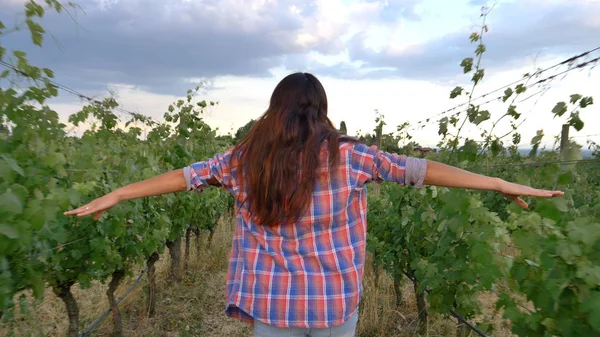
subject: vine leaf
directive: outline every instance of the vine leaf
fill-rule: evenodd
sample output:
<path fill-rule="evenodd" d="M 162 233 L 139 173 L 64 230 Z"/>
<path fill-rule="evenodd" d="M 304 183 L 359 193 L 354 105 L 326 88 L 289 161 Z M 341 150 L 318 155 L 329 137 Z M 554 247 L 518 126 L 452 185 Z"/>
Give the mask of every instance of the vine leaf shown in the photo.
<path fill-rule="evenodd" d="M 438 134 L 441 135 L 446 135 L 448 131 L 448 119 L 449 118 L 445 117 L 439 120 L 439 127 Z"/>
<path fill-rule="evenodd" d="M 593 104 L 593 98 L 591 97 L 583 97 L 579 102 L 580 107 L 582 108 L 586 108 L 588 106 Z"/>
<path fill-rule="evenodd" d="M 451 91 L 450 96 L 451 99 L 455 98 L 461 95 L 464 89 L 462 87 L 458 86 Z"/>
<path fill-rule="evenodd" d="M 504 102 L 505 102 L 512 96 L 513 92 L 512 88 L 508 88 L 504 91 L 504 95 L 502 99 L 503 101 Z"/>
<path fill-rule="evenodd" d="M 464 74 L 468 73 L 469 72 L 473 69 L 473 58 L 469 57 L 464 59 L 463 59 L 460 65 L 463 69 Z"/>
<path fill-rule="evenodd" d="M 570 97 L 570 103 L 572 104 L 576 104 L 578 100 L 579 101 L 582 97 L 582 95 L 578 94 L 572 94 Z"/>
<path fill-rule="evenodd" d="M 556 116 L 560 117 L 566 113 L 567 111 L 567 104 L 564 102 L 558 102 L 552 110 L 552 113 Z"/>
<path fill-rule="evenodd" d="M 6 224 L 4 224 L 0 223 L 0 235 L 3 235 L 9 238 L 10 239 L 15 239 L 19 237 L 19 236 L 16 230 L 12 227 Z"/>
<path fill-rule="evenodd" d="M 574 112 L 576 113 L 572 113 L 570 118 L 568 124 L 574 127 L 577 131 L 581 131 L 582 130 L 584 126 L 584 122 L 580 119 L 579 112 Z"/>
<path fill-rule="evenodd" d="M 15 194 L 10 191 L 7 191 L 0 195 L 0 212 L 12 214 L 21 214 L 23 211 L 23 205 L 20 199 Z"/>

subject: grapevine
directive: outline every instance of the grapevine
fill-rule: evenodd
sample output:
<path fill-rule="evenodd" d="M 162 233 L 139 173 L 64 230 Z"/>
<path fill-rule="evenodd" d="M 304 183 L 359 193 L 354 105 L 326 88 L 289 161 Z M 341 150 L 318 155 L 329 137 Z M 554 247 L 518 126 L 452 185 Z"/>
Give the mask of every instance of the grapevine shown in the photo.
<path fill-rule="evenodd" d="M 468 104 L 464 111 L 439 120 L 439 134 L 443 137 L 436 154 L 430 154 L 429 158 L 508 180 L 547 189 L 564 189 L 567 193 L 564 198 L 549 200 L 529 200 L 530 210 L 522 211 L 495 193 L 451 190 L 444 188 L 429 187 L 416 191 L 394 185 L 386 184 L 369 194 L 369 220 L 368 248 L 374 255 L 376 263 L 384 268 L 394 281 L 394 287 L 398 293 L 404 278 L 414 285 L 421 334 L 427 334 L 429 312 L 446 315 L 450 312 L 458 312 L 470 319 L 481 313 L 480 293 L 491 292 L 499 295 L 497 307 L 512 324 L 512 331 L 520 336 L 553 336 L 600 335 L 599 317 L 600 265 L 597 252 L 600 247 L 600 204 L 598 196 L 598 176 L 600 161 L 581 162 L 581 146 L 569 141 L 559 151 L 541 151 L 540 145 L 545 134 L 541 129 L 531 141 L 532 152 L 524 157 L 518 151 L 521 139 L 516 122 L 522 117 L 515 99 L 525 92 L 533 75 L 525 74 L 523 82 L 507 88 L 501 100 L 508 105 L 507 109 L 496 121 L 491 121 L 492 114 L 481 105 L 471 104 L 471 97 L 485 74 L 480 62 L 486 50 L 482 38 L 488 29 L 484 21 L 490 10 L 483 8 L 484 23 L 478 32 L 472 34 L 469 39 L 476 44 L 475 58 L 465 58 L 460 64 L 465 74 L 471 74 L 472 89 L 468 92 L 457 86 L 449 95 L 454 99 L 467 94 Z M 549 114 L 565 120 L 564 124 L 579 131 L 584 127 L 581 111 L 593 104 L 593 98 L 574 93 L 567 100 L 557 103 Z M 395 147 L 399 142 L 411 140 L 406 123 L 398 127 L 398 133 L 388 135 L 392 142 L 380 143 L 381 132 L 376 130 L 376 137 L 365 136 L 361 140 L 379 146 L 386 151 L 418 156 L 413 150 L 416 144 L 410 142 L 399 151 Z M 482 128 L 488 120 L 492 124 L 489 131 L 482 130 L 483 143 L 459 136 L 466 122 Z M 511 124 L 511 132 L 496 137 L 493 132 L 498 124 L 506 121 Z M 519 254 L 512 256 L 503 253 L 509 247 L 518 247 Z M 479 327 L 491 334 L 493 326 L 485 322 Z M 533 305 L 528 311 L 521 301 L 521 296 Z M 511 136 L 509 144 L 504 143 L 506 136 Z M 375 122 L 382 124 L 379 114 Z"/>

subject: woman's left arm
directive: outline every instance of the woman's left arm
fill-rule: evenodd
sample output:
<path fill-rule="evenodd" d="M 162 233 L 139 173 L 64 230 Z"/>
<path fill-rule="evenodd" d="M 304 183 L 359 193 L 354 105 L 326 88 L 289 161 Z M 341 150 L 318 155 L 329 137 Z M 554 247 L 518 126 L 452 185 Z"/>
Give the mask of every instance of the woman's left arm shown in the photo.
<path fill-rule="evenodd" d="M 520 206 L 524 208 L 528 207 L 527 203 L 522 200 L 519 196 L 528 196 L 548 198 L 565 195 L 563 191 L 553 191 L 536 189 L 531 187 L 508 182 L 498 178 L 493 178 L 469 172 L 458 168 L 433 161 L 427 161 L 427 169 L 425 175 L 424 184 L 429 185 L 467 189 L 486 190 L 499 192 L 509 199 L 514 201 Z"/>

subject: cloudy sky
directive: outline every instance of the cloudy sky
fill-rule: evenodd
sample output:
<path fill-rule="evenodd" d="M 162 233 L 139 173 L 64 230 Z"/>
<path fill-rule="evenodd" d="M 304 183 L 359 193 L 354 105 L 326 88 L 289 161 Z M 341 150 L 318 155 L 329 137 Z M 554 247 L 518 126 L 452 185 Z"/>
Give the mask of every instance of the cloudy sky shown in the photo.
<path fill-rule="evenodd" d="M 34 47 L 25 31 L 0 37 L 0 43 L 7 48 L 28 51 L 30 62 L 55 70 L 57 82 L 94 97 L 103 97 L 112 89 L 123 108 L 160 118 L 168 105 L 201 80 L 210 80 L 211 86 L 205 97 L 221 102 L 207 117 L 208 123 L 226 133 L 236 129 L 263 112 L 274 87 L 283 76 L 294 71 L 310 71 L 321 79 L 328 93 L 331 119 L 337 124 L 345 120 L 350 133 L 373 130 L 374 110 L 378 109 L 385 115 L 389 132 L 404 121 L 414 122 L 428 118 L 465 100 L 449 100 L 449 92 L 455 85 L 469 85 L 469 77 L 462 74 L 459 64 L 464 57 L 472 56 L 475 46 L 469 43 L 468 35 L 481 24 L 480 9 L 485 0 L 120 0 L 77 0 L 81 10 L 47 16 L 41 23 L 54 38 L 47 37 L 43 48 Z M 487 48 L 481 65 L 486 69 L 485 79 L 475 92 L 477 96 L 519 79 L 525 73 L 549 66 L 587 50 L 600 46 L 600 0 L 499 0 L 488 18 L 489 32 L 483 37 Z M 600 80 L 597 69 L 572 71 L 542 96 L 529 99 L 518 105 L 525 120 L 522 131 L 527 142 L 540 127 L 549 135 L 559 134 L 562 120 L 552 118 L 550 110 L 558 100 L 567 100 L 570 94 L 592 95 L 599 92 Z M 571 132 L 583 143 L 587 135 L 600 133 L 600 96 L 595 97 L 599 103 L 581 112 L 587 127 L 579 133 Z M 0 0 L 0 19 L 8 27 L 23 21 L 23 0 Z M 65 119 L 83 106 L 78 98 L 65 92 L 51 104 Z M 413 131 L 416 141 L 433 146 L 438 141 L 436 124 Z M 492 103 L 485 106 L 497 119 L 506 109 L 506 104 Z M 478 128 L 469 128 L 466 135 L 478 139 Z M 566 65 L 540 75 L 547 76 L 566 70 Z M 588 56 L 587 60 L 600 56 L 600 50 Z M 498 92 L 474 103 L 485 101 L 502 92 Z M 538 92 L 541 88 L 531 88 L 530 93 Z M 498 130 L 509 128 L 506 122 Z"/>

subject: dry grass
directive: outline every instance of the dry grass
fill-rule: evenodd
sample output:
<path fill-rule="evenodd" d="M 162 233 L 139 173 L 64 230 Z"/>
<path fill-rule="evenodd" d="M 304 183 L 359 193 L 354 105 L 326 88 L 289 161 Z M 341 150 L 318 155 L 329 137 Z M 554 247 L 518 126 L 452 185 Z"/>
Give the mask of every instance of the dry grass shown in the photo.
<path fill-rule="evenodd" d="M 388 336 L 406 337 L 411 336 L 419 336 L 418 332 L 419 322 L 414 290 L 412 284 L 407 281 L 404 285 L 402 290 L 403 304 L 397 308 L 392 279 L 384 273 L 380 274 L 379 283 L 376 287 L 371 258 L 368 256 L 365 272 L 364 287 L 364 295 L 361 301 L 359 324 L 357 330 L 357 336 L 365 337 Z M 480 299 L 483 305 L 483 315 L 471 322 L 475 324 L 487 318 L 487 322 L 493 324 L 495 331 L 493 336 L 504 337 L 514 336 L 511 332 L 507 321 L 503 320 L 500 312 L 495 312 L 495 304 L 498 298 L 493 294 L 481 294 Z M 428 337 L 440 336 L 457 336 L 458 325 L 455 319 L 450 319 L 435 315 L 429 315 Z"/>
<path fill-rule="evenodd" d="M 157 312 L 155 317 L 148 319 L 146 306 L 147 290 L 147 280 L 145 276 L 140 283 L 119 306 L 123 317 L 123 331 L 126 336 L 252 336 L 252 329 L 247 325 L 224 315 L 227 260 L 233 233 L 233 223 L 229 220 L 220 224 L 214 236 L 212 248 L 208 248 L 204 236 L 201 251 L 197 252 L 192 241 L 189 268 L 182 282 L 172 282 L 168 276 L 169 255 L 165 252 L 157 263 Z M 397 308 L 395 304 L 395 295 L 392 279 L 381 272 L 379 284 L 375 285 L 370 257 L 365 270 L 364 295 L 361 302 L 357 335 L 362 337 L 381 336 L 416 336 L 418 327 L 417 312 L 412 285 L 407 282 L 403 289 L 403 304 Z M 28 314 L 19 314 L 10 322 L 17 336 L 64 336 L 68 323 L 64 305 L 49 289 L 41 303 L 29 302 L 34 306 Z M 90 289 L 82 290 L 75 285 L 73 291 L 80 307 L 80 333 L 85 329 L 109 307 L 105 293 L 108 286 L 95 282 Z M 492 320 L 496 330 L 494 336 L 512 336 L 507 325 L 494 310 L 496 298 L 493 294 L 481 295 L 485 317 Z M 430 316 L 429 336 L 457 336 L 457 326 L 454 320 Z M 95 336 L 108 336 L 113 327 L 110 314 L 90 335 Z M 123 281 L 117 292 L 120 297 L 134 281 L 135 276 Z M 0 336 L 6 335 L 9 327 L 0 328 Z"/>

